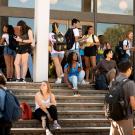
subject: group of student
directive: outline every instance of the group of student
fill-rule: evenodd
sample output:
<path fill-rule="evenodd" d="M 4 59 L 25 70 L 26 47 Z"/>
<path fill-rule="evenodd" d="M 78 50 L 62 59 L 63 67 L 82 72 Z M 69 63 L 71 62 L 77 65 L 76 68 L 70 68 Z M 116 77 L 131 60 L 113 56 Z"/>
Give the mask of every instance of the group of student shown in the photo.
<path fill-rule="evenodd" d="M 33 43 L 33 34 L 31 28 L 22 20 L 20 20 L 17 24 L 16 28 L 11 25 L 4 25 L 3 28 L 3 32 L 2 36 L 0 40 L 0 46 L 2 46 L 4 47 L 3 56 L 4 54 L 4 59 L 6 67 L 6 75 L 7 81 L 13 81 L 14 77 L 16 82 L 23 82 L 27 81 L 25 80 L 28 68 L 28 63 L 31 59 L 32 48 L 31 44 Z M 10 47 L 10 44 L 16 44 L 16 48 L 14 48 L 14 49 Z M 17 42 L 15 42 L 11 41 L 14 40 Z M 15 66 L 15 70 L 14 72 L 14 68 Z M 32 75 L 32 70 L 31 73 Z M 11 39 L 12 36 L 12 40 Z"/>
<path fill-rule="evenodd" d="M 104 83 L 109 83 L 116 74 L 117 72 L 117 63 L 120 61 L 131 58 L 132 51 L 134 50 L 132 43 L 133 43 L 133 33 L 134 32 L 130 31 L 127 33 L 127 37 L 123 42 L 123 46 L 122 48 L 124 52 L 124 55 L 120 58 L 116 60 L 114 58 L 117 54 L 113 52 L 112 48 L 110 44 L 104 40 L 104 36 L 99 34 L 98 38 L 94 33 L 94 27 L 92 26 L 87 26 L 85 33 L 82 36 L 82 31 L 79 25 L 80 25 L 80 21 L 78 19 L 74 18 L 71 23 L 72 25 L 68 30 L 65 35 L 65 39 L 67 34 L 67 33 L 70 29 L 72 32 L 74 37 L 74 41 L 71 48 L 66 50 L 58 51 L 56 51 L 54 47 L 57 41 L 56 37 L 57 33 L 60 33 L 59 28 L 58 22 L 54 22 L 52 25 L 52 31 L 49 35 L 49 41 L 50 51 L 49 49 L 50 56 L 54 64 L 57 78 L 58 79 L 54 82 L 59 85 L 64 77 L 64 81 L 70 89 L 71 87 L 75 95 L 78 95 L 78 84 L 83 84 L 96 83 L 97 85 L 96 89 L 106 89 L 105 86 L 101 86 L 102 83 L 98 79 L 102 80 L 104 76 L 99 76 L 99 71 L 101 75 L 108 73 L 107 78 L 108 80 Z M 71 36 L 68 38 L 72 38 Z M 67 45 L 68 47 L 68 42 Z M 110 71 L 109 73 L 107 72 Z M 98 81 L 97 83 L 95 82 Z M 106 85 L 107 88 L 107 84 Z"/>

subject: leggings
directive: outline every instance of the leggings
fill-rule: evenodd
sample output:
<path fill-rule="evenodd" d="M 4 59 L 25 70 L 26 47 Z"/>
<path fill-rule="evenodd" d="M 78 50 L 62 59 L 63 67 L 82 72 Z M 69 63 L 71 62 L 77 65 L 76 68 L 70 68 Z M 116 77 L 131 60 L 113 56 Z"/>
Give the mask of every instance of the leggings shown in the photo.
<path fill-rule="evenodd" d="M 49 130 L 49 120 L 46 113 L 41 109 L 39 108 L 35 110 L 35 118 L 39 120 L 41 120 L 42 115 L 43 116 L 46 116 L 46 126 Z M 55 105 L 51 105 L 49 109 L 48 107 L 47 109 L 50 115 L 53 120 L 53 121 L 58 119 L 57 114 L 57 109 Z"/>

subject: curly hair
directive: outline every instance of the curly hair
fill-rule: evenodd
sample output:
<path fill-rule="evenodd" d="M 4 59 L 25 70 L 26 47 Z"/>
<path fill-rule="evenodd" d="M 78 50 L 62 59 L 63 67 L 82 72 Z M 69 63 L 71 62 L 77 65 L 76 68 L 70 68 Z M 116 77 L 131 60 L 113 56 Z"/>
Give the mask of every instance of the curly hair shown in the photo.
<path fill-rule="evenodd" d="M 67 64 L 68 63 L 70 67 L 72 66 L 73 56 L 75 53 L 77 56 L 77 61 L 75 62 L 78 62 L 79 61 L 78 54 L 76 52 L 73 52 L 69 53 L 67 60 Z"/>

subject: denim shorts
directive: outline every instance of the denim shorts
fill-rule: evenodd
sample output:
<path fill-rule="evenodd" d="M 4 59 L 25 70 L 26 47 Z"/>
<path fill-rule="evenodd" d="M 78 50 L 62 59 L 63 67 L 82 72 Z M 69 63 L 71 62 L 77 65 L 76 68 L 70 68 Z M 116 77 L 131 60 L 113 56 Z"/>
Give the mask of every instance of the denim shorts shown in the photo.
<path fill-rule="evenodd" d="M 64 53 L 60 53 L 54 52 L 56 53 L 51 53 L 51 57 L 58 57 L 63 58 L 64 57 Z"/>
<path fill-rule="evenodd" d="M 15 51 L 11 49 L 7 46 L 5 46 L 4 49 L 4 55 L 10 55 L 15 56 L 16 55 Z"/>

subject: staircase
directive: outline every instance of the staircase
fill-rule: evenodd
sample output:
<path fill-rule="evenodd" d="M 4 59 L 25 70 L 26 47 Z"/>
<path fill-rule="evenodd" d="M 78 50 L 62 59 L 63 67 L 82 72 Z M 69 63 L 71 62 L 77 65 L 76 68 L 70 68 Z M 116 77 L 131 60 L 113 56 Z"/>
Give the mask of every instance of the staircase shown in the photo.
<path fill-rule="evenodd" d="M 73 90 L 68 89 L 66 85 L 64 83 L 59 85 L 57 85 L 52 82 L 51 84 L 53 93 L 56 95 L 57 105 L 58 112 L 59 122 L 63 129 L 59 130 L 53 131 L 54 135 L 108 135 L 109 133 L 109 128 L 110 124 L 108 120 L 104 117 L 104 96 L 106 92 L 107 91 L 99 90 L 94 90 L 94 87 L 91 85 L 84 85 L 79 87 L 79 91 L 81 95 L 80 97 L 74 97 L 72 91 Z M 24 101 L 28 102 L 33 109 L 34 111 L 34 97 L 35 93 L 40 90 L 39 89 L 40 83 L 8 83 L 7 86 L 8 88 L 13 89 L 13 91 L 18 98 L 20 102 Z M 45 131 L 43 130 L 40 122 L 34 119 L 32 120 L 18 120 L 20 121 L 14 123 L 13 126 L 12 131 L 12 135 L 41 135 L 45 134 Z"/>

